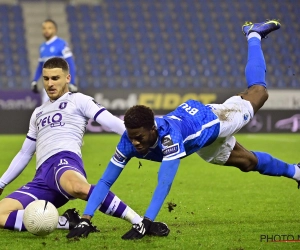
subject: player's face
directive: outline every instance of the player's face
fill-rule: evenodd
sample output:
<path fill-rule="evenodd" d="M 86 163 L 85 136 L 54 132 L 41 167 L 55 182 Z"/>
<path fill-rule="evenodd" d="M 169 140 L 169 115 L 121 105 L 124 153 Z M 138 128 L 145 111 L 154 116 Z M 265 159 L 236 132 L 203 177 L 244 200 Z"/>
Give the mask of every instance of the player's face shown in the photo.
<path fill-rule="evenodd" d="M 52 100 L 56 100 L 69 91 L 68 86 L 69 83 L 71 79 L 71 75 L 66 72 L 65 72 L 60 68 L 54 68 L 50 69 L 44 68 L 43 71 L 43 77 L 44 87 L 51 101 Z"/>
<path fill-rule="evenodd" d="M 48 40 L 49 40 L 56 35 L 56 30 L 55 25 L 51 22 L 44 22 L 42 25 L 42 31 L 43 35 L 47 41 Z"/>
<path fill-rule="evenodd" d="M 155 126 L 153 126 L 150 130 L 143 127 L 134 129 L 130 129 L 128 128 L 126 129 L 127 131 L 128 136 L 131 142 L 137 151 L 139 153 L 143 155 L 147 154 L 149 150 L 150 147 L 154 145 L 157 139 L 158 135 L 157 136 L 157 131 Z"/>

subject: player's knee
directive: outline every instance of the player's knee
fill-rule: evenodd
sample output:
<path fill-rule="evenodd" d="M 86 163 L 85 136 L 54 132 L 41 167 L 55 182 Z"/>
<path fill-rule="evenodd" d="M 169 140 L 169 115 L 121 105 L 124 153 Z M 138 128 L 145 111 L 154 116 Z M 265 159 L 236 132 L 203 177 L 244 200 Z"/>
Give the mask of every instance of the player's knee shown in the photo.
<path fill-rule="evenodd" d="M 4 228 L 5 225 L 8 218 L 9 214 L 0 214 L 0 228 Z"/>
<path fill-rule="evenodd" d="M 89 188 L 90 190 L 90 186 L 89 184 L 77 181 L 75 181 L 71 183 L 71 188 L 70 192 L 73 197 L 76 198 L 82 199 L 86 199 L 86 198 L 88 194 Z"/>
<path fill-rule="evenodd" d="M 267 89 L 264 89 L 264 91 L 262 91 L 262 97 L 261 98 L 264 104 L 268 99 L 269 95 Z"/>

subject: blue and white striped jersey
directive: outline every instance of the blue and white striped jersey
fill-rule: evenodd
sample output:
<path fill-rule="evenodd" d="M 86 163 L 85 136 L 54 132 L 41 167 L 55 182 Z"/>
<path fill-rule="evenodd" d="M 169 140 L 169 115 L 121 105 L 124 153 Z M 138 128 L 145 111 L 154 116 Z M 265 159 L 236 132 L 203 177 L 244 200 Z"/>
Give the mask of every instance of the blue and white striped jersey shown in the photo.
<path fill-rule="evenodd" d="M 48 41 L 45 42 L 40 45 L 40 53 L 39 62 L 43 62 L 43 63 L 49 59 L 49 58 L 56 57 L 61 57 L 65 59 L 72 56 L 72 53 L 69 47 L 68 46 L 67 42 L 60 38 L 56 36 L 54 37 Z"/>
<path fill-rule="evenodd" d="M 120 167 L 124 167 L 131 158 L 135 157 L 159 162 L 183 158 L 210 144 L 218 137 L 220 126 L 219 118 L 212 112 L 210 107 L 206 106 L 199 102 L 194 100 L 189 100 L 182 104 L 170 113 L 160 118 L 155 118 L 156 125 L 158 133 L 158 138 L 155 144 L 145 156 L 138 153 L 130 141 L 126 132 L 122 136 L 115 153 L 111 160 L 112 163 Z"/>
<path fill-rule="evenodd" d="M 37 66 L 33 81 L 38 81 L 42 74 L 42 70 L 44 62 L 53 57 L 59 57 L 63 58 L 68 62 L 71 78 L 71 84 L 75 84 L 76 80 L 75 65 L 72 52 L 68 46 L 67 42 L 60 38 L 56 36 L 41 44 L 39 49 L 40 55 L 38 60 L 39 62 Z"/>

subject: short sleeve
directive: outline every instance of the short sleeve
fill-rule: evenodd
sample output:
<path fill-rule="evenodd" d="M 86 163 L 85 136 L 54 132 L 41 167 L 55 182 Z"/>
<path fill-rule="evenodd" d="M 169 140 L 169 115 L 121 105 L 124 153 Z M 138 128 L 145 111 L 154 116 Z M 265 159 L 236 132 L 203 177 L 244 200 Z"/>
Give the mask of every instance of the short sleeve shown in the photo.
<path fill-rule="evenodd" d="M 91 97 L 80 93 L 73 94 L 76 95 L 76 105 L 81 112 L 83 116 L 88 118 L 96 120 L 95 119 L 99 114 L 105 110 L 106 110 L 103 106 L 94 101 L 95 100 Z"/>

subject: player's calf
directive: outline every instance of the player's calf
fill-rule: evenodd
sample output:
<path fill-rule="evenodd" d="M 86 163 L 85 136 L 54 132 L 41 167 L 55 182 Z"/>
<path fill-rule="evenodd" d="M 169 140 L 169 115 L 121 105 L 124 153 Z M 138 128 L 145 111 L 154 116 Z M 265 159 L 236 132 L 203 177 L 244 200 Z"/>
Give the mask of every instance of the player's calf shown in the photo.
<path fill-rule="evenodd" d="M 236 143 L 232 151 L 231 152 L 230 156 L 227 161 L 224 165 L 227 166 L 233 166 L 238 168 L 242 171 L 245 172 L 249 172 L 255 170 L 256 166 L 258 162 L 256 156 L 251 152 L 246 149 L 241 145 L 237 142 Z"/>

